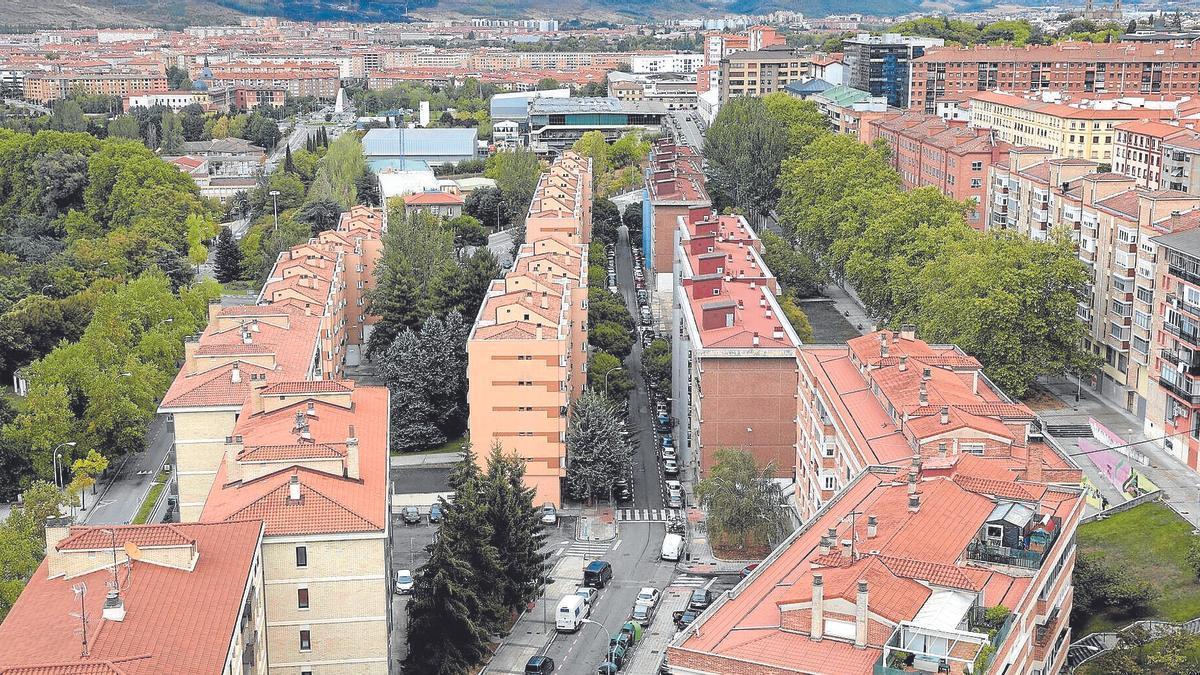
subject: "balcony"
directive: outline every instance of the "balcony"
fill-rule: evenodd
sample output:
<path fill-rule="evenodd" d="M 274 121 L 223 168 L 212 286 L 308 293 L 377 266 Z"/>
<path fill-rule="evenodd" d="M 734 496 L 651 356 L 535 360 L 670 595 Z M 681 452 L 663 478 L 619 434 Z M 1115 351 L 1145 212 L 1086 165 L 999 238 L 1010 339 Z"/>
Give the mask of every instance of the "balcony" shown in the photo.
<path fill-rule="evenodd" d="M 1173 323 L 1168 321 L 1163 323 L 1163 329 L 1169 333 L 1178 337 L 1194 345 L 1200 345 L 1200 329 L 1192 325 L 1185 326 Z"/>
<path fill-rule="evenodd" d="M 966 555 L 968 559 L 980 562 L 1004 565 L 1037 571 L 1052 550 L 1061 530 L 1061 518 L 1051 517 L 1047 526 L 1043 529 L 1020 533 L 1014 540 L 1009 540 L 1010 545 L 985 537 L 984 534 L 990 525 L 981 530 L 979 537 L 968 544 Z M 1003 503 L 996 508 L 998 512 L 1007 505 Z"/>
<path fill-rule="evenodd" d="M 991 659 L 983 651 L 989 644 L 995 653 L 1008 637 L 1015 622 L 1015 615 L 1009 614 L 998 627 L 973 620 L 969 621 L 969 630 L 932 628 L 905 621 L 899 625 L 883 648 L 883 653 L 874 666 L 873 675 L 904 675 L 908 673 L 986 673 Z M 983 615 L 983 607 L 973 607 L 977 614 Z"/>
<path fill-rule="evenodd" d="M 1177 351 L 1168 349 L 1163 349 L 1160 353 L 1161 358 L 1171 364 L 1177 367 L 1183 365 L 1183 371 L 1190 375 L 1200 375 L 1200 352 Z"/>
<path fill-rule="evenodd" d="M 1167 304 L 1179 311 L 1188 313 L 1196 317 L 1200 317 L 1200 306 L 1193 305 L 1187 302 L 1177 294 L 1166 294 L 1166 300 Z"/>
<path fill-rule="evenodd" d="M 1195 404 L 1200 403 L 1200 383 L 1182 378 L 1174 381 L 1160 375 L 1159 380 L 1159 384 L 1170 393 L 1186 403 Z"/>
<path fill-rule="evenodd" d="M 1174 265 L 1168 265 L 1168 273 L 1171 275 L 1195 285 L 1200 285 L 1200 276 L 1196 275 L 1189 271 Z"/>

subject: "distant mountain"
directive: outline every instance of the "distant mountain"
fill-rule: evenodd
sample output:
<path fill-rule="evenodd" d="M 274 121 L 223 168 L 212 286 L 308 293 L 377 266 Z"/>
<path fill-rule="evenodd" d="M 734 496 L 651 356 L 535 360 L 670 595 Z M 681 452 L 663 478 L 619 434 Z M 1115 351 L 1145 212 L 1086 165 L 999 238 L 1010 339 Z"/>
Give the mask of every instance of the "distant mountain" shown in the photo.
<path fill-rule="evenodd" d="M 10 29 L 37 30 L 55 28 L 123 27 L 206 25 L 236 22 L 241 15 L 237 10 L 222 6 L 211 0 L 0 0 L 0 26 Z"/>

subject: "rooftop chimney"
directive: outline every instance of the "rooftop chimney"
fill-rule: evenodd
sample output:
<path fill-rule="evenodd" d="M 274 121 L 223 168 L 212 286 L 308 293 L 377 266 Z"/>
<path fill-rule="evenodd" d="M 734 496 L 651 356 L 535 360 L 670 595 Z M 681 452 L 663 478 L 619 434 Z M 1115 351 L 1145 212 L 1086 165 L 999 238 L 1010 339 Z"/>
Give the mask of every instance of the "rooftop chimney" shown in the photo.
<path fill-rule="evenodd" d="M 356 436 L 355 425 L 350 425 L 348 431 L 348 436 L 346 442 L 346 456 L 345 477 L 355 479 L 360 478 L 360 465 L 359 442 Z"/>
<path fill-rule="evenodd" d="M 260 332 L 261 329 L 259 323 L 258 319 L 253 319 L 250 324 L 250 330 L 253 332 Z"/>
<path fill-rule="evenodd" d="M 907 369 L 908 355 L 901 355 L 899 358 L 898 369 L 901 372 L 905 372 Z"/>
<path fill-rule="evenodd" d="M 915 324 L 903 324 L 900 329 L 900 338 L 906 340 L 916 340 L 916 328 Z"/>
<path fill-rule="evenodd" d="M 823 627 L 824 623 L 823 616 L 824 591 L 823 586 L 823 575 L 819 573 L 813 574 L 812 589 L 812 599 L 811 620 L 810 637 L 814 640 L 821 640 L 823 636 Z"/>
<path fill-rule="evenodd" d="M 842 550 L 842 554 L 844 557 L 851 558 L 853 554 L 853 543 L 852 539 L 843 539 L 841 542 Z M 851 534 L 853 537 L 853 532 Z"/>
<path fill-rule="evenodd" d="M 241 382 L 241 375 L 239 366 L 239 362 L 235 361 L 232 366 L 231 373 L 231 382 L 236 384 Z"/>
<path fill-rule="evenodd" d="M 919 388 L 919 405 L 923 407 L 928 405 L 928 399 L 927 388 L 925 382 L 921 381 Z"/>
<path fill-rule="evenodd" d="M 868 582 L 865 580 L 860 580 L 857 585 L 855 627 L 855 647 L 860 648 L 865 648 L 867 644 L 868 622 Z"/>
<path fill-rule="evenodd" d="M 867 522 L 867 538 L 875 538 L 877 535 L 877 516 L 873 515 L 869 515 Z"/>
<path fill-rule="evenodd" d="M 301 501 L 301 488 L 298 476 L 299 475 L 293 474 L 289 483 L 289 489 L 288 500 L 292 503 L 297 503 Z"/>
<path fill-rule="evenodd" d="M 819 553 L 822 555 L 829 555 L 831 548 L 831 540 L 827 536 L 823 536 L 820 538 L 819 549 Z"/>
<path fill-rule="evenodd" d="M 886 333 L 880 333 L 880 354 L 882 358 L 889 358 L 889 347 Z"/>
<path fill-rule="evenodd" d="M 837 529 L 831 526 L 828 530 L 828 536 L 832 543 L 837 540 Z"/>
<path fill-rule="evenodd" d="M 45 520 L 45 547 L 49 573 L 52 577 L 65 573 L 63 555 L 55 547 L 68 536 L 72 519 L 68 516 L 51 516 Z"/>
<path fill-rule="evenodd" d="M 931 379 L 931 368 L 925 367 L 922 371 L 922 380 L 927 381 Z"/>
<path fill-rule="evenodd" d="M 121 622 L 125 617 L 126 613 L 123 601 L 116 589 L 110 589 L 107 593 L 105 601 L 103 606 L 102 615 L 105 620 Z"/>
<path fill-rule="evenodd" d="M 908 511 L 912 513 L 917 513 L 920 508 L 920 496 L 914 493 L 909 495 L 908 506 Z"/>
<path fill-rule="evenodd" d="M 915 494 L 917 489 L 917 480 L 918 478 L 915 472 L 909 471 L 907 479 L 907 491 L 909 495 Z"/>
<path fill-rule="evenodd" d="M 942 406 L 940 416 L 940 423 L 943 425 L 949 425 L 949 406 Z"/>

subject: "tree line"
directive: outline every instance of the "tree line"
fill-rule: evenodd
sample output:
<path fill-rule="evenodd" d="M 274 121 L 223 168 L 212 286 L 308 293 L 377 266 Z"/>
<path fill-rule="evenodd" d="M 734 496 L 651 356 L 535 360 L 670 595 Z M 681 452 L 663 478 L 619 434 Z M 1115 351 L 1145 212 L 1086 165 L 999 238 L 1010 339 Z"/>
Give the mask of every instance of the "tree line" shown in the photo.
<path fill-rule="evenodd" d="M 915 324 L 924 340 L 956 344 L 980 360 L 987 374 L 1011 395 L 1022 396 L 1036 378 L 1044 375 L 1085 372 L 1095 366 L 1095 357 L 1082 350 L 1083 326 L 1075 317 L 1078 301 L 1084 298 L 1087 276 L 1068 235 L 1058 232 L 1048 241 L 1036 241 L 1010 233 L 980 232 L 966 224 L 967 206 L 930 187 L 907 191 L 890 163 L 886 145 L 863 145 L 854 138 L 827 131 L 810 103 L 771 97 L 735 100 L 723 108 L 708 133 L 706 152 L 719 198 L 761 215 L 776 213 L 787 243 L 805 258 L 781 250 L 769 254 L 769 260 L 787 259 L 779 269 L 818 286 L 829 281 L 852 284 L 870 313 L 885 325 Z"/>

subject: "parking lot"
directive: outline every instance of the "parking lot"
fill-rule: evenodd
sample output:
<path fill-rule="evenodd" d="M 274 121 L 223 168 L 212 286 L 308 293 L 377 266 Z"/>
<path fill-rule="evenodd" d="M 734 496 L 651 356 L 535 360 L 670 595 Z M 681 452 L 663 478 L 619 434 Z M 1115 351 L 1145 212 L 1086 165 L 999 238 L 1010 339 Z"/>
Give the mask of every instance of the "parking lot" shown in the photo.
<path fill-rule="evenodd" d="M 404 569 L 414 572 L 429 558 L 424 548 L 432 542 L 436 529 L 436 525 L 430 525 L 427 518 L 423 516 L 421 524 L 405 525 L 399 515 L 394 515 L 392 523 L 391 552 L 391 576 L 393 587 L 396 571 Z M 406 636 L 408 595 L 400 595 L 393 592 L 392 613 L 393 618 L 391 647 L 393 663 L 399 663 L 407 654 Z"/>

